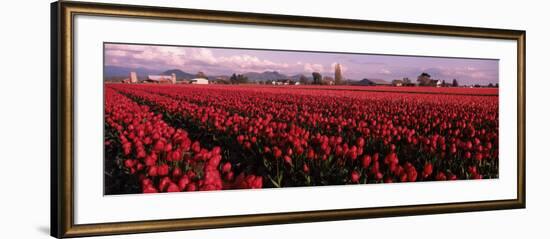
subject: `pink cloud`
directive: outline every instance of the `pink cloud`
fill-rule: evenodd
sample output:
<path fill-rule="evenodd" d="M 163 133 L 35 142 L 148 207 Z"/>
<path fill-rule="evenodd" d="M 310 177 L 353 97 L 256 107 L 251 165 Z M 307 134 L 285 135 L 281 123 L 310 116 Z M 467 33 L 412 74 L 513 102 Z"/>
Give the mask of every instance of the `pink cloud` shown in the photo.
<path fill-rule="evenodd" d="M 306 72 L 324 72 L 324 66 L 321 64 L 305 63 L 303 69 Z"/>
<path fill-rule="evenodd" d="M 107 65 L 138 67 L 150 68 L 153 67 L 176 68 L 180 69 L 187 68 L 199 68 L 202 66 L 214 66 L 239 71 L 260 71 L 285 69 L 291 67 L 288 63 L 280 63 L 245 54 L 240 54 L 228 56 L 216 56 L 211 49 L 205 48 L 188 48 L 164 46 L 130 45 L 107 44 L 105 47 L 106 61 Z"/>

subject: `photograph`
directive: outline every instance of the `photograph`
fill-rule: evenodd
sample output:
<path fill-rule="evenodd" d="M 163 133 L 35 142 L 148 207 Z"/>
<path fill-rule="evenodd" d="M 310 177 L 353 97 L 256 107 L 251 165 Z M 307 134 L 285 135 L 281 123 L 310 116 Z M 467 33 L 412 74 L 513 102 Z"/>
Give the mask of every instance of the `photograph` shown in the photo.
<path fill-rule="evenodd" d="M 491 180 L 499 178 L 499 59 L 419 55 L 372 54 L 363 52 L 333 52 L 280 49 L 259 49 L 115 42 L 103 42 L 103 49 L 103 157 L 103 161 L 104 195 L 247 189 L 282 188 L 316 186 L 343 186 L 363 184 L 418 183 L 424 182 L 450 184 L 457 180 Z"/>
<path fill-rule="evenodd" d="M 487 25 L 483 14 L 468 21 L 437 21 L 437 13 L 416 5 L 406 9 L 415 9 L 424 20 L 397 18 L 382 19 L 336 10 L 348 5 L 328 5 L 324 14 L 250 11 L 246 9 L 202 8 L 169 3 L 145 5 L 91 2 L 59 1 L 50 4 L 50 170 L 50 235 L 59 238 L 231 228 L 223 231 L 258 228 L 263 225 L 292 226 L 301 231 L 308 231 L 306 223 L 329 221 L 352 228 L 365 228 L 354 223 L 366 218 L 373 228 L 388 227 L 371 235 L 383 237 L 396 226 L 385 221 L 396 220 L 415 227 L 403 230 L 407 235 L 418 232 L 415 215 L 446 214 L 468 222 L 469 217 L 458 213 L 526 208 L 526 131 L 526 26 L 521 24 Z M 439 230 L 441 235 L 456 229 L 457 221 L 444 222 L 439 215 L 428 225 Z M 495 230 L 488 230 L 485 224 L 478 229 L 493 233 L 503 226 L 500 214 L 494 214 Z M 19 77 L 10 77 L 7 83 L 20 84 Z M 282 235 L 274 233 L 260 233 L 261 237 Z M 474 13 L 466 4 L 462 12 Z M 546 89 L 539 83 L 534 82 L 534 88 Z M 45 88 L 36 86 L 24 89 L 37 90 Z M 451 12 L 460 12 L 456 5 Z"/>

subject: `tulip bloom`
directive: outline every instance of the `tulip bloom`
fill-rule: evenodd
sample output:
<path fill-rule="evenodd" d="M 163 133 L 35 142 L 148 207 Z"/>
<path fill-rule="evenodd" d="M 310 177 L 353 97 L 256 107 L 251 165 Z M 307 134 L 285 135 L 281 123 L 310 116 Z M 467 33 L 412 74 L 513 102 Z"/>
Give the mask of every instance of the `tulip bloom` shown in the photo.
<path fill-rule="evenodd" d="M 354 183 L 358 183 L 360 178 L 360 176 L 359 172 L 355 171 L 352 171 L 351 174 L 350 179 L 351 177 L 351 182 Z"/>

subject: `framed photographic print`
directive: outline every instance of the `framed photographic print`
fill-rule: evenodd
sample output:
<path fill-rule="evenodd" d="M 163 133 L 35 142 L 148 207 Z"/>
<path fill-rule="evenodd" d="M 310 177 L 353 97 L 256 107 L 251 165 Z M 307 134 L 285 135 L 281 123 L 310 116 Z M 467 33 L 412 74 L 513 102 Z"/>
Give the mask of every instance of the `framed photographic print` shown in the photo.
<path fill-rule="evenodd" d="M 53 237 L 70 237 L 242 226 L 521 208 L 525 208 L 525 31 L 295 16 L 75 2 L 52 3 L 52 84 L 51 229 Z"/>

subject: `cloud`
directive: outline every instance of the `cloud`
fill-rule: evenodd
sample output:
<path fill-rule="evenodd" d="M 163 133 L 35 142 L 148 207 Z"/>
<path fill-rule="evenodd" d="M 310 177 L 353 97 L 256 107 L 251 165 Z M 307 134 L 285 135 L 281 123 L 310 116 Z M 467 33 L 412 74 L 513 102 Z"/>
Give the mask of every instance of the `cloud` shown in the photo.
<path fill-rule="evenodd" d="M 208 48 L 191 48 L 162 46 L 127 45 L 113 44 L 109 44 L 105 45 L 106 64 L 110 65 L 140 68 L 153 68 L 162 70 L 172 68 L 184 69 L 191 71 L 200 71 L 206 69 L 213 69 L 219 73 L 223 71 L 227 72 L 266 71 L 285 69 L 291 66 L 287 63 L 281 63 L 246 54 L 237 54 L 226 56 L 216 56 L 214 51 Z"/>
<path fill-rule="evenodd" d="M 255 56 L 245 54 L 240 55 L 235 55 L 227 57 L 222 57 L 218 58 L 218 64 L 219 64 L 228 68 L 234 69 L 238 69 L 242 71 L 255 71 L 260 70 L 258 71 L 278 70 L 288 68 L 290 64 L 284 63 L 279 63 L 264 59 L 261 59 Z"/>
<path fill-rule="evenodd" d="M 185 55 L 188 60 L 190 61 L 201 62 L 206 64 L 213 65 L 218 63 L 218 60 L 214 55 L 210 49 L 202 48 L 192 48 L 194 49 L 189 49 L 188 54 Z"/>
<path fill-rule="evenodd" d="M 452 67 L 435 67 L 422 70 L 432 75 L 432 78 L 446 80 L 456 79 L 460 80 L 464 80 L 468 82 L 475 82 L 482 83 L 493 82 L 498 81 L 498 71 L 492 68 L 488 69 L 484 69 L 476 67 L 468 66 L 456 66 Z"/>
<path fill-rule="evenodd" d="M 186 50 L 178 47 L 162 47 L 143 45 L 132 45 L 110 44 L 105 44 L 105 50 L 106 64 L 110 65 L 140 68 L 140 67 L 147 68 L 156 68 L 164 66 L 178 66 L 186 64 Z"/>
<path fill-rule="evenodd" d="M 306 63 L 304 64 L 303 65 L 303 70 L 306 72 L 324 72 L 324 66 L 321 64 Z"/>
<path fill-rule="evenodd" d="M 113 57 L 124 57 L 128 55 L 128 52 L 123 50 L 107 50 L 106 52 L 108 56 Z"/>
<path fill-rule="evenodd" d="M 392 73 L 393 72 L 388 69 L 382 68 L 380 69 L 379 69 L 378 73 L 384 75 L 391 75 Z"/>

